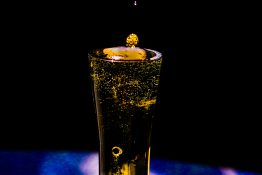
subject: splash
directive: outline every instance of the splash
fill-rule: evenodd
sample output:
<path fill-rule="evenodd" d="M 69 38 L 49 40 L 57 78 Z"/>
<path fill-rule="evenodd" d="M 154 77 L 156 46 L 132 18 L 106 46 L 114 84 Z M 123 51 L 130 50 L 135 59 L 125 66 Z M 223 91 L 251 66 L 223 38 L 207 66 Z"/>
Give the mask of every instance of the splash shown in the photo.
<path fill-rule="evenodd" d="M 136 34 L 132 33 L 126 38 L 126 46 L 128 47 L 135 48 L 137 45 L 139 41 L 138 36 Z"/>

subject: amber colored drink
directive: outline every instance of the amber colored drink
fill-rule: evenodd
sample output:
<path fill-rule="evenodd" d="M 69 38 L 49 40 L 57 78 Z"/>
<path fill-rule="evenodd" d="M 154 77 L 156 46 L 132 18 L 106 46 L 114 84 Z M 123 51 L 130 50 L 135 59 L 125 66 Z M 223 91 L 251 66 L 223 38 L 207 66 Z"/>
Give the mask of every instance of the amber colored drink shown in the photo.
<path fill-rule="evenodd" d="M 89 57 L 90 69 L 93 87 L 94 100 L 95 100 L 100 142 L 99 175 L 148 175 L 150 167 L 150 142 L 152 122 L 155 111 L 157 97 L 160 77 L 160 73 L 162 58 L 161 53 L 149 49 L 145 49 L 145 59 L 131 59 L 127 60 L 119 58 L 122 56 L 125 57 L 125 55 L 111 58 L 101 49 L 99 49 L 89 53 Z"/>

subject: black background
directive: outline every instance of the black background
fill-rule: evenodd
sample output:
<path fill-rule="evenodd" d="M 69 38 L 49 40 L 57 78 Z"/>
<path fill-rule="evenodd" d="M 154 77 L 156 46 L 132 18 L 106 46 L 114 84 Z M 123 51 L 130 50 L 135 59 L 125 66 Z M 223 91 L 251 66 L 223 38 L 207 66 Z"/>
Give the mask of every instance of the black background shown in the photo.
<path fill-rule="evenodd" d="M 157 50 L 163 53 L 163 62 L 159 101 L 153 129 L 152 142 L 152 155 L 156 157 L 223 166 L 230 166 L 246 170 L 260 171 L 262 159 L 260 139 L 261 128 L 259 120 L 261 113 L 259 109 L 261 103 L 259 83 L 261 79 L 259 75 L 260 67 L 258 63 L 259 57 L 255 53 L 256 48 L 252 43 L 256 37 L 254 33 L 256 28 L 252 21 L 256 15 L 256 10 L 250 10 L 246 4 L 222 2 L 174 2 L 165 0 L 159 1 L 138 1 L 138 7 L 130 8 L 132 1 L 106 1 L 98 0 L 85 2 L 28 2 L 4 4 L 2 42 L 2 89 L 1 137 L 0 144 L 2 149 L 93 150 L 98 151 L 98 132 L 91 91 L 87 60 L 87 52 L 93 48 L 117 46 L 124 44 L 126 36 L 132 32 L 138 34 L 140 41 L 139 46 Z"/>

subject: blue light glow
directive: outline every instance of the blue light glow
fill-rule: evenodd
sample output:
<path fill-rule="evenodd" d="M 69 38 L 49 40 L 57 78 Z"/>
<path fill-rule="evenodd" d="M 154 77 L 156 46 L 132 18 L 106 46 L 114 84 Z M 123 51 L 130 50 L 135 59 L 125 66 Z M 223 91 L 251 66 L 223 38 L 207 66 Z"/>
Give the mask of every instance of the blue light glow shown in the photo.
<path fill-rule="evenodd" d="M 51 151 L 47 152 L 27 151 L 0 151 L 0 175 L 98 175 L 98 153 L 94 152 L 57 152 Z M 205 166 L 175 161 L 162 160 L 151 158 L 151 168 L 150 175 L 262 175 L 262 174 L 247 172 L 239 171 L 231 168 L 215 167 Z"/>

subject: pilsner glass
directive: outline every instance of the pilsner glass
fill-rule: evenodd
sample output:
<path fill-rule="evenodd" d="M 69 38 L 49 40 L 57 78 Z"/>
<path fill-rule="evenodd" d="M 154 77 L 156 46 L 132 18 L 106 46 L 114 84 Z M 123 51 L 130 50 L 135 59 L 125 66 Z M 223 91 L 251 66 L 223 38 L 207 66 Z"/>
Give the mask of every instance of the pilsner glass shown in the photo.
<path fill-rule="evenodd" d="M 149 49 L 144 49 L 146 57 L 145 60 L 135 59 L 141 55 L 137 54 L 131 55 L 127 60 L 119 58 L 125 55 L 115 55 L 109 60 L 104 48 L 91 51 L 88 55 L 93 89 L 93 94 L 98 124 L 100 148 L 99 153 L 99 175 L 149 175 L 150 167 L 150 142 L 152 122 L 155 112 L 160 76 L 160 71 L 162 59 L 162 54 L 157 51 Z M 116 47 L 111 50 L 123 49 L 120 47 Z M 137 48 L 128 48 L 132 50 Z"/>

